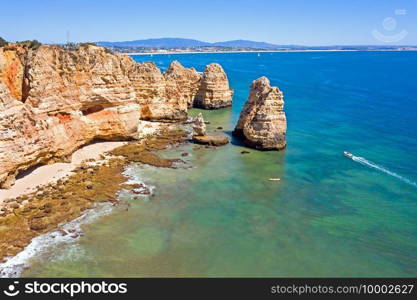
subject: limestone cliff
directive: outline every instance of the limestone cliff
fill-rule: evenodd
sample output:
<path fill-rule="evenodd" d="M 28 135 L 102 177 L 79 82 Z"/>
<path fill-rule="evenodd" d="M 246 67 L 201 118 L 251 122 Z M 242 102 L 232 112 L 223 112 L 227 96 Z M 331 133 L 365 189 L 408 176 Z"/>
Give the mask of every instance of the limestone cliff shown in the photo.
<path fill-rule="evenodd" d="M 199 89 L 201 82 L 201 75 L 197 73 L 194 68 L 186 68 L 181 65 L 178 61 L 173 61 L 167 70 L 164 74 L 167 86 L 167 90 L 171 93 L 175 93 L 177 91 L 181 91 L 179 97 L 183 97 L 186 102 L 189 108 L 194 106 L 194 100 Z"/>
<path fill-rule="evenodd" d="M 232 105 L 232 101 L 233 91 L 229 86 L 228 78 L 223 69 L 220 65 L 216 63 L 211 63 L 213 64 L 207 65 L 201 79 L 201 84 L 198 91 L 194 101 L 194 106 L 207 109 L 215 109 L 230 106 Z"/>
<path fill-rule="evenodd" d="M 104 48 L 91 45 L 82 45 L 76 50 L 66 50 L 57 46 L 42 46 L 35 50 L 26 45 L 11 44 L 0 49 L 0 188 L 10 186 L 18 172 L 40 163 L 46 163 L 68 155 L 78 148 L 96 138 L 111 140 L 131 139 L 140 137 L 140 133 L 146 132 L 146 121 L 171 122 L 185 120 L 187 116 L 187 107 L 200 86 L 200 75 L 191 69 L 186 69 L 174 63 L 165 75 L 152 63 L 137 63 L 127 56 L 112 54 Z"/>
<path fill-rule="evenodd" d="M 187 107 L 185 102 L 179 100 L 175 92 L 167 95 L 166 83 L 160 70 L 152 63 L 136 63 L 129 57 L 122 55 L 115 55 L 110 53 L 104 48 L 89 45 L 83 46 L 77 51 L 68 51 L 59 47 L 43 46 L 33 53 L 26 64 L 26 72 L 30 82 L 28 94 L 24 102 L 36 108 L 40 112 L 50 114 L 78 110 L 87 115 L 91 112 L 114 106 L 140 104 L 139 119 L 156 120 L 165 119 L 178 120 L 185 119 L 187 114 Z"/>
<path fill-rule="evenodd" d="M 240 117 L 233 133 L 234 135 L 243 139 L 246 145 L 250 147 L 262 150 L 279 150 L 285 148 L 286 142 L 285 138 L 287 125 L 284 109 L 283 93 L 276 87 L 271 87 L 268 78 L 262 77 L 252 82 L 249 97 L 240 114 Z"/>

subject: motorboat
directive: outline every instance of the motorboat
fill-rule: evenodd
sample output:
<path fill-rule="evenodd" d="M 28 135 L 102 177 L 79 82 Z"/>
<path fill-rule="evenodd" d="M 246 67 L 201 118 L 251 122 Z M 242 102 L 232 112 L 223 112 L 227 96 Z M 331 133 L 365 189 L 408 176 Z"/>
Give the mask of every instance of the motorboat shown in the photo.
<path fill-rule="evenodd" d="M 353 154 L 349 152 L 345 151 L 343 152 L 344 156 L 345 156 L 349 158 L 353 158 Z"/>

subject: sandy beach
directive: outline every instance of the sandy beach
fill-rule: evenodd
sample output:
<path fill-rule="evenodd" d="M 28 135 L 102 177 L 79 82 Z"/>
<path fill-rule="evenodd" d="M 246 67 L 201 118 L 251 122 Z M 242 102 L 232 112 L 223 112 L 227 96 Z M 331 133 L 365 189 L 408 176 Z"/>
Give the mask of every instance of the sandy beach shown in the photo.
<path fill-rule="evenodd" d="M 71 174 L 76 167 L 80 166 L 83 161 L 91 159 L 97 160 L 100 159 L 100 155 L 106 152 L 114 149 L 125 144 L 125 142 L 103 142 L 99 143 L 96 143 L 85 146 L 79 149 L 72 154 L 71 163 L 57 163 L 41 166 L 37 168 L 25 176 L 16 180 L 15 184 L 9 189 L 0 189 L 0 208 L 3 204 L 5 199 L 14 198 L 36 191 L 39 185 L 45 185 L 56 181 L 66 176 Z"/>

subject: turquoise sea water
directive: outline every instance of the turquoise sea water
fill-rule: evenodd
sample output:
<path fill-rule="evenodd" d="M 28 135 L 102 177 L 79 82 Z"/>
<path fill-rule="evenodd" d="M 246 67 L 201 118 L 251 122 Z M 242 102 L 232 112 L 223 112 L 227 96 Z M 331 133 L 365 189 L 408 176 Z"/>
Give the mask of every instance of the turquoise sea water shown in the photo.
<path fill-rule="evenodd" d="M 111 213 L 83 226 L 85 235 L 73 243 L 51 248 L 50 252 L 31 260 L 31 266 L 23 276 L 286 276 L 417 276 L 417 116 L 417 52 L 312 52 L 307 53 L 265 53 L 201 54 L 134 56 L 136 61 L 153 61 L 164 70 L 172 60 L 178 60 L 185 66 L 202 71 L 206 63 L 217 62 L 223 66 L 235 91 L 232 108 L 214 111 L 202 111 L 206 120 L 210 121 L 209 130 L 230 134 L 246 99 L 251 81 L 264 75 L 283 91 L 288 122 L 287 149 L 281 152 L 261 152 L 253 150 L 243 156 L 240 152 L 244 149 L 236 140 L 223 148 L 208 149 L 191 144 L 162 151 L 162 156 L 178 158 L 181 152 L 189 152 L 184 168 L 169 170 L 140 165 L 131 166 L 126 173 L 155 187 L 155 195 L 148 199 L 135 199 L 123 192 L 121 198 L 131 203 L 130 209 L 116 208 Z M 355 161 L 343 157 L 343 150 L 365 159 Z M 279 182 L 267 181 L 272 177 L 281 177 Z"/>

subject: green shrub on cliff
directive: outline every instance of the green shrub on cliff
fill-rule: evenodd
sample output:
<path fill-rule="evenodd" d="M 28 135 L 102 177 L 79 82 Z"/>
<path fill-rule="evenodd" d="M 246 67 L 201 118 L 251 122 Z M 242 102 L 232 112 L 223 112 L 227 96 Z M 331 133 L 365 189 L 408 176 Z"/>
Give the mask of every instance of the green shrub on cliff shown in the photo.
<path fill-rule="evenodd" d="M 1 37 L 0 38 L 0 47 L 6 46 L 8 43 L 6 40 Z"/>
<path fill-rule="evenodd" d="M 60 45 L 56 45 L 59 47 L 66 50 L 73 51 L 77 51 L 81 48 L 91 46 L 95 46 L 102 47 L 93 42 L 84 42 L 82 43 L 69 43 Z M 104 48 L 106 53 L 114 54 L 113 53 L 110 49 L 109 49 L 105 47 L 102 48 Z"/>
<path fill-rule="evenodd" d="M 35 39 L 36 40 L 28 40 L 19 42 L 17 43 L 28 44 L 28 47 L 34 50 L 38 49 L 42 44 L 43 43 L 41 43 Z"/>
<path fill-rule="evenodd" d="M 97 44 L 92 42 L 85 42 L 83 43 L 79 43 L 79 46 L 90 46 L 88 45 L 93 46 L 97 46 Z"/>

